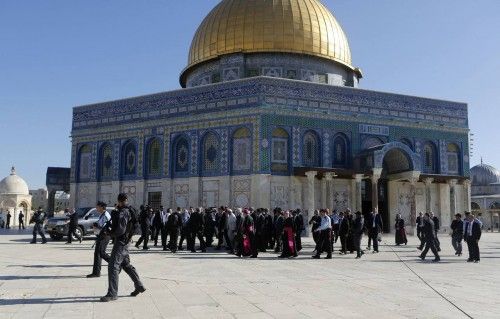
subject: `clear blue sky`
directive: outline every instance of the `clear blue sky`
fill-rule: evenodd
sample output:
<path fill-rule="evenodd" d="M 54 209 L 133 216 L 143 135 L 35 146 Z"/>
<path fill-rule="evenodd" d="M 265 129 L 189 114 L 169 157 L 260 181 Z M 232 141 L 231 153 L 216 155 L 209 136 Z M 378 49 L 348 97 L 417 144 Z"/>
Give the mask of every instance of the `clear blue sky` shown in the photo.
<path fill-rule="evenodd" d="M 219 0 L 108 1 L 86 0 L 74 1 L 60 0 L 34 1 L 2 0 L 0 6 L 0 177 L 8 175 L 11 165 L 15 164 L 19 174 L 27 180 L 31 188 L 44 186 L 47 166 L 70 166 L 70 144 L 72 106 L 169 90 L 179 88 L 178 75 L 186 64 L 190 41 L 199 23 Z M 498 149 L 500 103 L 500 0 L 415 0 L 411 1 L 391 0 L 322 0 L 332 10 L 346 32 L 350 42 L 354 64 L 362 68 L 365 76 L 361 84 L 363 88 L 466 102 L 469 104 L 470 128 L 475 135 L 473 164 L 478 163 L 483 155 L 484 161 L 500 168 L 500 153 Z"/>

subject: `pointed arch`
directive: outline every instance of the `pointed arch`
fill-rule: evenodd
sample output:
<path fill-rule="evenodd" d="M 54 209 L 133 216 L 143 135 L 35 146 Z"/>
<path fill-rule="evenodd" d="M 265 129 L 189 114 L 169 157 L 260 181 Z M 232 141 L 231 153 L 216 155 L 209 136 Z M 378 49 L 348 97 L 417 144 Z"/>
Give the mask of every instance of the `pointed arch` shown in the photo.
<path fill-rule="evenodd" d="M 333 143 L 333 167 L 338 168 L 344 168 L 348 166 L 350 155 L 350 146 L 349 141 L 346 135 L 342 133 L 339 133 L 334 136 Z"/>
<path fill-rule="evenodd" d="M 201 170 L 202 174 L 210 174 L 208 175 L 216 174 L 220 172 L 220 162 L 221 156 L 220 143 L 220 139 L 218 135 L 213 131 L 209 131 L 202 137 L 201 142 Z"/>
<path fill-rule="evenodd" d="M 162 142 L 160 138 L 154 137 L 149 140 L 146 147 L 146 156 L 145 160 L 146 166 L 146 176 L 148 177 L 157 176 L 161 175 L 162 171 Z"/>
<path fill-rule="evenodd" d="M 302 165 L 305 167 L 321 167 L 321 143 L 320 138 L 315 131 L 309 130 L 303 135 L 302 144 Z"/>
<path fill-rule="evenodd" d="M 245 172 L 250 171 L 251 167 L 251 153 L 252 149 L 251 140 L 251 131 L 245 127 L 241 127 L 234 131 L 232 138 L 232 172 Z"/>
<path fill-rule="evenodd" d="M 423 146 L 422 150 L 423 156 L 423 162 L 422 160 L 423 167 L 423 171 L 424 173 L 433 174 L 437 174 L 438 172 L 438 159 L 437 148 L 435 144 L 431 141 L 426 141 Z"/>
<path fill-rule="evenodd" d="M 189 173 L 190 157 L 190 141 L 188 135 L 182 134 L 175 138 L 172 144 L 172 163 L 173 161 L 172 170 L 172 174 L 175 178 L 175 176 L 185 176 Z"/>
<path fill-rule="evenodd" d="M 86 181 L 91 179 L 92 177 L 92 148 L 89 144 L 85 144 L 80 147 L 78 154 L 78 166 L 77 164 L 78 170 L 78 181 Z"/>
<path fill-rule="evenodd" d="M 110 143 L 106 142 L 100 147 L 98 165 L 99 169 L 98 173 L 98 177 L 99 181 L 112 179 L 113 175 L 114 168 L 113 161 L 113 148 Z"/>
<path fill-rule="evenodd" d="M 122 145 L 121 167 L 122 177 L 135 177 L 137 174 L 137 159 L 138 161 L 137 152 L 137 144 L 134 140 L 130 140 L 126 142 Z"/>

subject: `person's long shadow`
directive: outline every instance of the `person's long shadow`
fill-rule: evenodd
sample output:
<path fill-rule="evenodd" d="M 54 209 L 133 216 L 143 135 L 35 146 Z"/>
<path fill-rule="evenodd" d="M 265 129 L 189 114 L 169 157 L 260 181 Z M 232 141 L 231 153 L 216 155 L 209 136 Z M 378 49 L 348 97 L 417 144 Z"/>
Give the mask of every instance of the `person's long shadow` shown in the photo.
<path fill-rule="evenodd" d="M 69 279 L 84 278 L 84 276 L 52 276 L 47 275 L 37 276 L 24 276 L 12 275 L 9 275 L 5 276 L 0 276 L 0 281 L 5 280 L 5 281 L 14 280 L 30 280 L 49 279 Z"/>
<path fill-rule="evenodd" d="M 0 305 L 32 305 L 55 304 L 63 304 L 86 303 L 90 303 L 99 302 L 99 297 L 91 296 L 86 297 L 74 297 L 52 298 L 48 297 L 46 298 L 41 298 L 19 299 L 4 299 L 0 300 Z"/>
<path fill-rule="evenodd" d="M 74 264 L 70 265 L 9 265 L 6 267 L 14 267 L 33 268 L 73 268 L 88 267 L 92 267 L 92 265 L 87 265 Z"/>

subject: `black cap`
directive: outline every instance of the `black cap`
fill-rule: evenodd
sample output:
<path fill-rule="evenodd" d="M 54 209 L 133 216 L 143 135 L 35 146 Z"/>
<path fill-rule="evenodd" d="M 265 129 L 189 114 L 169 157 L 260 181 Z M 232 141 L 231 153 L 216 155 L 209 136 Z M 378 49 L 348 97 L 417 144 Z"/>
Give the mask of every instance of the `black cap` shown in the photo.
<path fill-rule="evenodd" d="M 127 200 L 128 198 L 128 196 L 124 193 L 120 193 L 118 196 L 117 200 L 120 202 L 123 202 Z"/>

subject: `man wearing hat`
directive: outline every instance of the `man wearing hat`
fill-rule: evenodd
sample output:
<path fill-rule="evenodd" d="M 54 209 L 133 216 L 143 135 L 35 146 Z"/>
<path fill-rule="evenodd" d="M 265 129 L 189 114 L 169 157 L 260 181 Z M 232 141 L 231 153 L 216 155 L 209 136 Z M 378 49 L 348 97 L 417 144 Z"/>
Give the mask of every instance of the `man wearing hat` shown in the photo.
<path fill-rule="evenodd" d="M 460 256 L 461 256 L 462 252 L 462 246 L 461 242 L 463 238 L 463 231 L 464 227 L 463 222 L 461 218 L 461 214 L 457 213 L 456 215 L 455 213 L 455 218 L 452 222 L 450 227 L 452 231 L 452 244 L 455 250 L 455 255 Z"/>
<path fill-rule="evenodd" d="M 119 274 L 122 269 L 127 273 L 134 283 L 135 289 L 131 294 L 132 298 L 146 291 L 135 268 L 131 265 L 129 256 L 128 245 L 133 234 L 134 226 L 133 214 L 128 206 L 126 194 L 122 193 L 118 195 L 117 209 L 112 212 L 111 217 L 111 228 L 109 232 L 110 236 L 114 239 L 114 243 L 108 267 L 108 282 L 109 286 L 107 294 L 100 298 L 101 302 L 109 302 L 117 299 L 118 291 Z"/>

